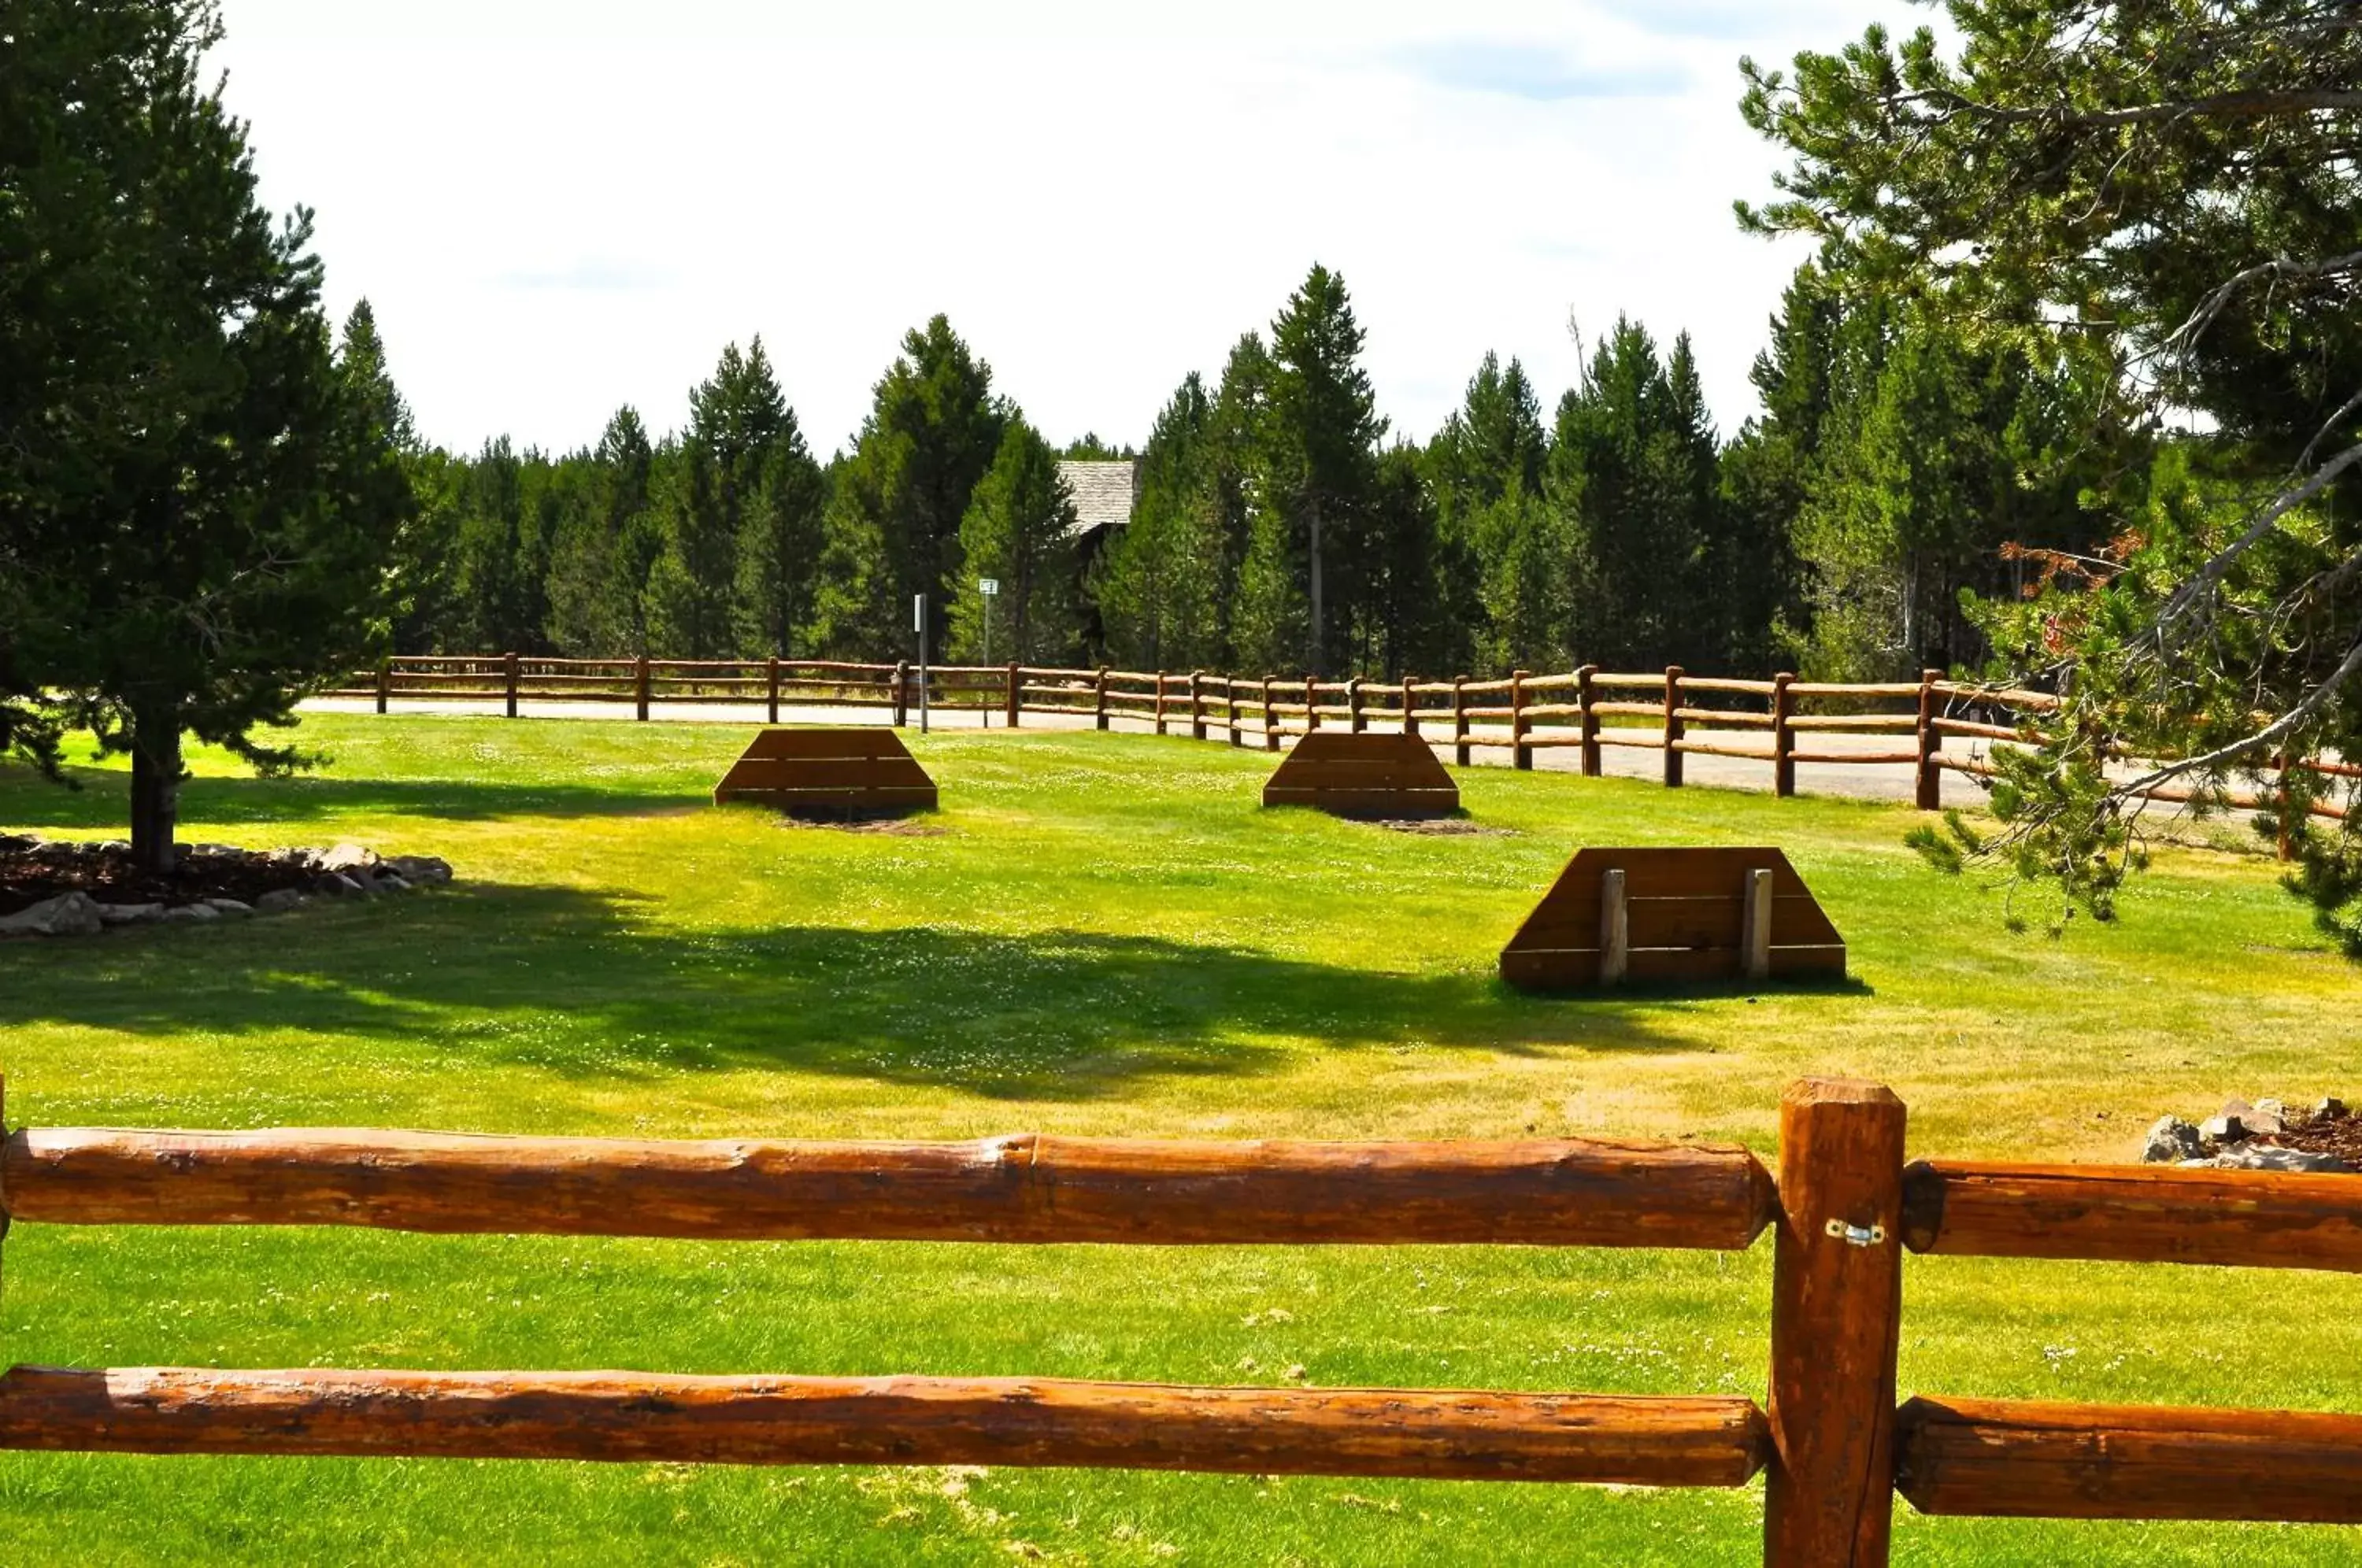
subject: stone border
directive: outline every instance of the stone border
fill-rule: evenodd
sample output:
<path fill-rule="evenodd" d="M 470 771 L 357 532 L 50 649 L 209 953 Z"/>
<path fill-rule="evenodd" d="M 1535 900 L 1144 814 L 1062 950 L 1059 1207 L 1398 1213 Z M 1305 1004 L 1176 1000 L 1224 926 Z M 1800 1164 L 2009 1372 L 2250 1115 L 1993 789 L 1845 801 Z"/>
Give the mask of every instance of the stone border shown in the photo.
<path fill-rule="evenodd" d="M 343 842 L 330 848 L 297 847 L 258 852 L 217 844 L 198 844 L 182 849 L 180 869 L 202 871 L 206 862 L 232 863 L 249 873 L 282 882 L 249 901 L 224 896 L 195 897 L 182 901 L 106 902 L 80 889 L 66 891 L 0 919 L 0 938 L 90 936 L 113 927 L 159 923 L 200 924 L 291 911 L 320 899 L 357 899 L 407 891 L 453 881 L 449 863 L 432 856 L 381 856 L 362 845 Z M 123 841 L 44 841 L 29 835 L 6 835 L 8 847 L 63 851 L 70 858 L 95 858 L 128 853 Z"/>

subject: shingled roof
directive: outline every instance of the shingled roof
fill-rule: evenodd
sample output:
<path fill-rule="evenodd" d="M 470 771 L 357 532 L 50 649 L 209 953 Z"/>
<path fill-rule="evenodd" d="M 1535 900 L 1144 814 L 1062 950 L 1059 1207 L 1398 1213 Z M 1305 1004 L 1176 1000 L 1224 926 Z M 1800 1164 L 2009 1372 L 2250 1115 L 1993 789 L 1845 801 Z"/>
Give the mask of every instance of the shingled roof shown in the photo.
<path fill-rule="evenodd" d="M 1140 484 L 1136 460 L 1060 460 L 1058 468 L 1073 496 L 1076 517 L 1074 532 L 1077 536 L 1103 527 L 1126 525 L 1131 520 Z"/>

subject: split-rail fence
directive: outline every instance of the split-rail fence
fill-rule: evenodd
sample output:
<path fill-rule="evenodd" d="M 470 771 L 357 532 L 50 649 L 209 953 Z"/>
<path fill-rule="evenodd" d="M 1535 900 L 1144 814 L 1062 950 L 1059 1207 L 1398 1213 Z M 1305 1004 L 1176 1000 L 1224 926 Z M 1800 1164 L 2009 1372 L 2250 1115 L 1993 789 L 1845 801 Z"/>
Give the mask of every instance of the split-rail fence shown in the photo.
<path fill-rule="evenodd" d="M 1931 669 L 1915 681 L 1838 683 L 1697 676 L 1675 666 L 1660 672 L 1617 673 L 1588 666 L 1559 675 L 1518 671 L 1505 679 L 1376 681 L 1022 666 L 929 666 L 798 660 L 589 660 L 507 655 L 397 657 L 326 695 L 373 700 L 381 713 L 394 701 L 499 702 L 514 718 L 524 701 L 630 703 L 643 721 L 666 704 L 750 704 L 777 723 L 782 707 L 882 709 L 900 726 L 922 706 L 981 713 L 1017 728 L 1028 713 L 1087 718 L 1103 731 L 1118 720 L 1270 751 L 1315 729 L 1397 730 L 1450 748 L 1461 767 L 1480 748 L 1508 751 L 1513 767 L 1530 769 L 1537 750 L 1579 748 L 1581 772 L 1599 777 L 1608 749 L 1658 752 L 1666 786 L 1681 787 L 1688 755 L 1760 761 L 1778 796 L 1795 795 L 1797 764 L 1912 768 L 1916 805 L 1937 810 L 1945 771 L 1991 778 L 1993 747 L 2035 745 L 2059 701 L 2048 693 L 1952 680 Z M 2362 766 L 2339 761 L 2276 757 L 2277 789 L 2206 796 L 2215 803 L 2255 812 L 2286 797 L 2291 773 L 2338 779 L 2362 778 Z M 2164 784 L 2143 792 L 2161 802 L 2190 804 L 2203 791 Z M 1837 746 L 1824 736 L 1884 736 L 1885 751 Z M 2332 798 L 2308 800 L 2309 815 L 2343 821 L 2346 809 Z"/>
<path fill-rule="evenodd" d="M 1885 1563 L 1896 1495 L 1926 1515 L 2362 1523 L 2362 1416 L 1916 1397 L 1896 1406 L 1904 1253 L 2362 1270 L 2362 1176 L 1905 1159 L 1905 1105 L 1882 1086 L 1825 1078 L 1793 1085 L 1781 1104 L 1776 1177 L 1745 1147 L 1539 1140 L 1490 1143 L 1173 1143 L 1018 1134 L 969 1143 L 674 1142 L 290 1129 L 228 1132 L 21 1128 L 0 1144 L 0 1206 L 13 1224 L 346 1225 L 432 1232 L 1142 1244 L 1424 1243 L 1743 1250 L 1772 1230 L 1768 1399 L 1496 1391 L 1180 1386 L 1015 1377 L 721 1375 L 564 1372 L 11 1368 L 0 1375 L 0 1449 L 186 1454 L 354 1455 L 804 1464 L 990 1464 L 1730 1487 L 1767 1474 L 1763 1560 L 1784 1568 Z"/>

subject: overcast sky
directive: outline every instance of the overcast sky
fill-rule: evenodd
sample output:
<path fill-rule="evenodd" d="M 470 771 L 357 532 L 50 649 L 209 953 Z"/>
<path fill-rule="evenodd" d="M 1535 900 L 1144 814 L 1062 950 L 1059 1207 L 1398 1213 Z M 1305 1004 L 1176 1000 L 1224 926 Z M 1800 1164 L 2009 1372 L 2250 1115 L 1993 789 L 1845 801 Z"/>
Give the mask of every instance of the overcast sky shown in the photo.
<path fill-rule="evenodd" d="M 1777 157 L 1738 122 L 1737 60 L 1837 47 L 1873 19 L 1915 26 L 1926 13 L 1894 0 L 1251 0 L 1148 7 L 1062 0 L 226 0 L 228 103 L 250 122 L 267 202 L 314 206 L 334 311 L 368 295 L 425 435 L 467 448 L 499 432 L 553 449 L 590 444 L 619 403 L 671 430 L 724 343 L 760 334 L 816 452 L 847 444 L 903 331 L 942 310 L 1048 436 L 1139 441 L 1185 371 L 1215 372 L 1239 333 L 1267 323 L 1315 259 L 1342 272 L 1355 298 L 1383 409 L 1398 432 L 1424 439 L 1450 409 L 1485 348 L 1522 358 L 1550 401 L 1576 373 L 1569 317 L 1594 337 L 1628 311 L 1664 340 L 1690 329 L 1726 435 L 1755 408 L 1746 372 L 1799 249 L 1738 235 L 1729 203 L 1764 194 Z"/>

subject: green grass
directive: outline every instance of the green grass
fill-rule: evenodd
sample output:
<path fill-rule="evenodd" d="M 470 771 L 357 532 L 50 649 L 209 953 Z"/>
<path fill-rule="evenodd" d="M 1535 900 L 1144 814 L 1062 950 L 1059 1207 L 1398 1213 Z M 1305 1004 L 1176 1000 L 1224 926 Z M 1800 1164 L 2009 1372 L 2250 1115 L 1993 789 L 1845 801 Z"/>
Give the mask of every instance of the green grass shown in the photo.
<path fill-rule="evenodd" d="M 2001 894 L 1926 872 L 1900 844 L 1905 810 L 1480 768 L 1461 775 L 1471 817 L 1509 836 L 1414 837 L 1254 804 L 1267 758 L 1173 739 L 1041 734 L 912 737 L 947 801 L 933 837 L 843 834 L 702 803 L 745 733 L 730 727 L 317 717 L 304 727 L 333 765 L 298 780 L 256 781 L 210 756 L 184 796 L 185 834 L 257 845 L 352 840 L 452 860 L 456 888 L 230 927 L 0 946 L 0 1033 L 11 1123 L 333 1123 L 579 1132 L 953 1137 L 1017 1130 L 1198 1136 L 1698 1135 L 1769 1144 L 1781 1085 L 1807 1071 L 1876 1076 L 1904 1095 L 1917 1152 L 2125 1159 L 2160 1110 L 2202 1111 L 2230 1091 L 2301 1098 L 2361 1089 L 2362 978 L 2322 944 L 2257 858 L 2170 851 L 2110 928 L 2078 924 L 2059 942 L 2006 931 Z M 858 1244 L 730 1245 L 273 1231 L 77 1231 L 26 1225 L 7 1239 L 0 1356 L 78 1364 L 636 1367 L 692 1371 L 1009 1373 L 1191 1381 L 1500 1386 L 1761 1395 L 1770 1248 L 1738 1256 L 1470 1249 L 1149 1250 Z M 13 1455 L 0 1459 L 0 1537 L 7 1562 L 1743 1562 L 1754 1551 L 1760 1488 L 1728 1494 L 1064 1473 L 848 1472 Z M 1953 1394 L 2362 1409 L 2362 1291 L 2333 1276 L 1917 1259 L 1907 1267 L 1903 1386 Z M 1857 984 L 1845 989 L 1544 1001 L 1504 992 L 1491 974 L 1497 947 L 1576 845 L 1649 842 L 1782 844 L 1849 939 Z M 2335 1530 L 1923 1521 L 1901 1512 L 1900 1562 L 2312 1562 L 2362 1561 L 2362 1542 Z M 75 795 L 0 770 L 0 824 L 103 837 L 120 831 L 121 774 L 92 770 Z"/>

